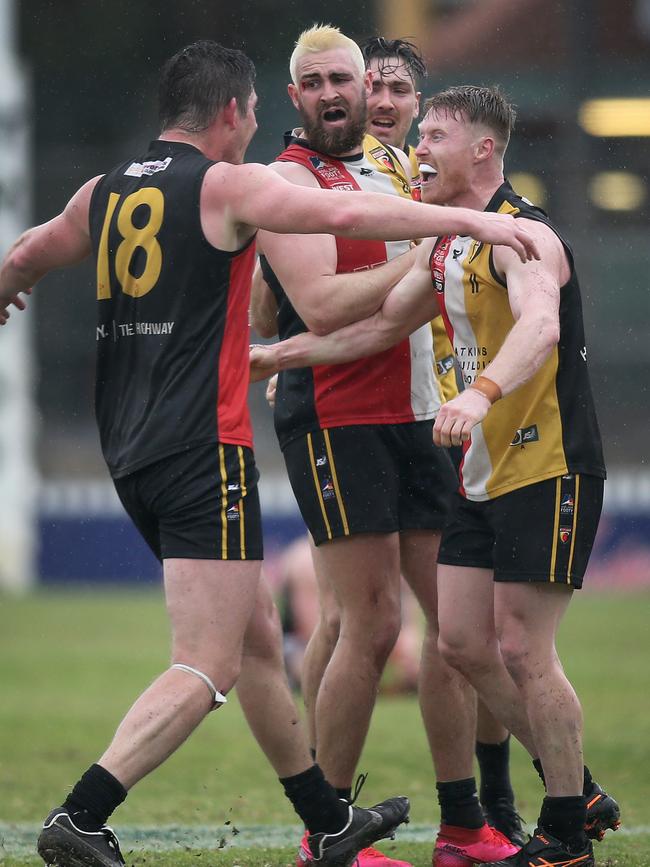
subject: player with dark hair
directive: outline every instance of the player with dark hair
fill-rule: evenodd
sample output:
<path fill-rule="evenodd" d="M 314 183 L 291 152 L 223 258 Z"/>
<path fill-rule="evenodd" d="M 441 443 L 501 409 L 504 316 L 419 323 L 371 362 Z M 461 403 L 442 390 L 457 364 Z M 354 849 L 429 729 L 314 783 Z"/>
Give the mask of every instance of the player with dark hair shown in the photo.
<path fill-rule="evenodd" d="M 252 354 L 265 371 L 346 361 L 385 350 L 441 309 L 468 388 L 441 408 L 434 426 L 434 440 L 442 446 L 463 445 L 459 492 L 440 547 L 438 572 L 440 647 L 443 657 L 472 683 L 489 708 L 528 749 L 547 789 L 534 836 L 519 853 L 490 864 L 500 867 L 593 866 L 592 840 L 619 824 L 619 806 L 593 780 L 581 757 L 582 716 L 578 699 L 563 670 L 555 648 L 555 634 L 575 588 L 580 589 L 601 512 L 605 468 L 587 370 L 579 286 L 570 247 L 544 212 L 517 196 L 503 176 L 503 157 L 514 121 L 514 110 L 497 88 L 468 87 L 450 88 L 427 101 L 418 148 L 423 201 L 512 214 L 527 225 L 541 247 L 541 260 L 525 270 L 507 251 L 452 233 L 427 240 L 419 247 L 417 261 L 374 316 L 323 337 L 305 334 Z M 443 825 L 436 854 L 439 864 L 460 865 L 452 837 Z"/>
<path fill-rule="evenodd" d="M 467 232 L 478 227 L 471 211 L 427 208 L 405 201 L 394 202 L 385 214 L 383 197 L 298 188 L 264 166 L 240 164 L 256 128 L 253 63 L 243 54 L 204 40 L 179 51 L 163 68 L 160 93 L 162 132 L 148 149 L 80 187 L 57 218 L 25 232 L 11 248 L 0 270 L 0 325 L 7 322 L 10 305 L 25 306 L 19 295 L 51 270 L 95 257 L 98 301 L 96 411 L 103 452 L 122 504 L 163 566 L 165 592 L 172 630 L 172 665 L 143 693 L 123 719 L 109 747 L 46 820 L 37 845 L 44 861 L 61 865 L 122 865 L 117 838 L 104 823 L 133 785 L 164 761 L 189 735 L 208 712 L 223 705 L 241 670 L 243 650 L 257 639 L 254 612 L 262 553 L 261 523 L 247 399 L 248 305 L 257 226 L 273 232 L 336 232 L 342 236 L 406 238 L 445 226 Z M 284 678 L 280 681 L 268 713 L 281 727 L 267 752 L 296 811 L 311 829 L 314 858 L 324 864 L 350 864 L 359 848 L 391 832 L 408 816 L 408 799 L 395 797 L 368 810 L 342 803 L 311 758 Z M 510 218 L 481 219 L 486 238 L 513 243 L 524 257 L 535 254 L 534 245 Z"/>

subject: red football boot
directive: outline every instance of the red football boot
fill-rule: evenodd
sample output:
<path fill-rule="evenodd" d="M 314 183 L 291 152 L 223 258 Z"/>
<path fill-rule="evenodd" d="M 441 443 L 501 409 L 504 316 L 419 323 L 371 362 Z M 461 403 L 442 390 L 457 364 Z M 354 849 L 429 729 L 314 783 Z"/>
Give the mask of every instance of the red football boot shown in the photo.
<path fill-rule="evenodd" d="M 486 824 L 478 829 L 469 829 L 448 825 L 441 825 L 437 838 L 432 858 L 432 867 L 470 867 L 477 863 L 500 861 L 517 853 L 520 847 L 516 846 L 502 834 Z"/>

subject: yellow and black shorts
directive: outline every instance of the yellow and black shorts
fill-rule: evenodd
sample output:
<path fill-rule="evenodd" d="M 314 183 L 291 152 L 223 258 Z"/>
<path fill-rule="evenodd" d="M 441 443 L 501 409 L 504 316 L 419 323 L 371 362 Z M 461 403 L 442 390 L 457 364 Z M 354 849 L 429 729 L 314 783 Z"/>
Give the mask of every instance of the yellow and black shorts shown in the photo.
<path fill-rule="evenodd" d="M 257 484 L 259 476 L 252 450 L 245 446 L 211 443 L 173 454 L 114 481 L 120 500 L 139 531 L 158 559 L 176 558 L 230 560 L 260 560 L 263 556 L 261 517 Z"/>
<path fill-rule="evenodd" d="M 440 529 L 446 520 L 451 493 L 458 487 L 457 478 L 447 452 L 432 445 L 432 421 L 387 425 L 357 425 L 317 430 L 289 442 L 283 450 L 289 478 L 303 518 L 317 545 L 335 538 L 364 533 L 387 533 L 412 529 Z"/>
<path fill-rule="evenodd" d="M 551 582 L 580 589 L 594 541 L 602 508 L 604 481 L 594 476 L 576 474 L 559 477 L 528 485 L 493 499 L 481 502 L 470 501 L 458 494 L 454 498 L 451 517 L 443 533 L 438 559 L 441 564 L 489 569 L 494 571 L 494 580 L 502 582 Z"/>

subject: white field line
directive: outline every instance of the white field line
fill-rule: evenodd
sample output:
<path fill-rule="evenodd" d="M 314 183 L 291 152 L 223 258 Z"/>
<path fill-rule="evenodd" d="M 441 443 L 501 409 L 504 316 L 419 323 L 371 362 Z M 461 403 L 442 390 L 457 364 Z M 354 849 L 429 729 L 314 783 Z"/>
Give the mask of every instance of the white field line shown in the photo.
<path fill-rule="evenodd" d="M 261 847 L 274 848 L 297 847 L 302 833 L 299 825 L 231 825 L 211 826 L 181 826 L 169 825 L 138 827 L 130 826 L 116 827 L 124 855 L 136 851 L 213 850 L 236 847 Z M 35 854 L 35 842 L 40 830 L 38 826 L 31 824 L 0 822 L 0 863 L 3 855 L 16 857 Z M 433 843 L 438 827 L 426 825 L 410 825 L 397 831 L 396 843 Z M 624 825 L 616 833 L 608 832 L 607 839 L 611 841 L 620 836 L 650 836 L 650 825 L 628 827 Z M 531 825 L 527 830 L 532 833 L 533 829 Z"/>

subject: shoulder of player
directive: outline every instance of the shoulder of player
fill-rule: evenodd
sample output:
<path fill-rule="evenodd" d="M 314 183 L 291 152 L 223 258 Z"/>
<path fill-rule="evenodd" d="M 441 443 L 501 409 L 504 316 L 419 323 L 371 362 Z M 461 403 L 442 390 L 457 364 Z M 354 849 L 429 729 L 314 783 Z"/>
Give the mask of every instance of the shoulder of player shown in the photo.
<path fill-rule="evenodd" d="M 85 227 L 88 222 L 88 218 L 92 197 L 97 185 L 105 175 L 98 175 L 83 184 L 72 197 L 67 204 L 64 211 L 67 219 L 70 219 Z"/>
<path fill-rule="evenodd" d="M 319 187 L 318 181 L 309 169 L 302 165 L 291 161 L 281 161 L 279 160 L 270 164 L 269 168 L 285 179 L 297 185 Z"/>
<path fill-rule="evenodd" d="M 552 227 L 543 221 L 534 219 L 522 214 L 517 217 L 518 222 L 524 224 L 526 231 L 535 239 L 540 255 L 539 265 L 553 267 L 566 260 L 566 251 L 560 237 Z M 519 257 L 511 248 L 503 246 L 493 246 L 493 253 L 494 262 L 498 270 L 503 272 L 507 269 L 521 263 Z M 524 267 L 529 267 L 527 263 Z"/>

